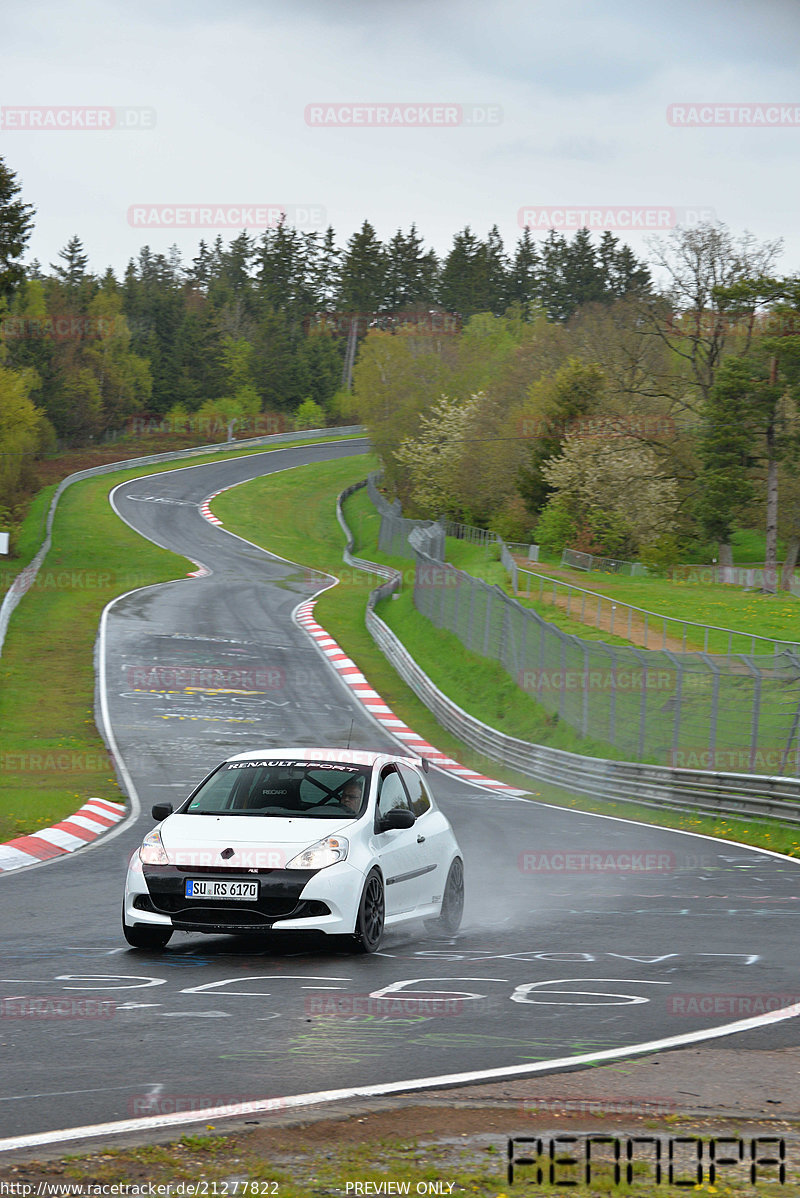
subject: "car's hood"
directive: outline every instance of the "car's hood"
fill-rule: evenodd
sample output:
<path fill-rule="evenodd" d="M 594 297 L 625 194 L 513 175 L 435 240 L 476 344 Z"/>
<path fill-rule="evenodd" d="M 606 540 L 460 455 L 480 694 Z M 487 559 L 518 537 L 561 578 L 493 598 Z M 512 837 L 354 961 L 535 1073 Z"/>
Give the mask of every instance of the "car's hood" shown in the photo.
<path fill-rule="evenodd" d="M 219 866 L 223 868 L 281 868 L 299 852 L 322 838 L 343 832 L 354 824 L 353 818 L 332 819 L 284 818 L 261 816 L 191 815 L 177 814 L 167 818 L 159 827 L 163 845 L 173 864 L 193 866 Z"/>

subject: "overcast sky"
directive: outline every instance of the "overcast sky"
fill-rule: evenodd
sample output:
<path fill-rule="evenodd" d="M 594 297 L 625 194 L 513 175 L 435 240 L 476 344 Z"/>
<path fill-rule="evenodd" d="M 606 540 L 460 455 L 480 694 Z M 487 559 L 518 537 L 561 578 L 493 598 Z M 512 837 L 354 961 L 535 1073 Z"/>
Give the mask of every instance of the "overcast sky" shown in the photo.
<path fill-rule="evenodd" d="M 24 198 L 38 210 L 30 254 L 48 265 L 73 233 L 81 236 L 96 272 L 111 264 L 119 272 L 145 242 L 162 251 L 175 242 L 190 260 L 201 237 L 235 236 L 241 218 L 256 227 L 283 205 L 304 229 L 333 224 L 340 245 L 368 218 L 384 240 L 415 221 L 427 245 L 446 253 L 454 233 L 469 224 L 481 237 L 496 222 L 508 248 L 519 238 L 521 219 L 535 219 L 538 237 L 569 208 L 592 211 L 604 227 L 665 227 L 695 210 L 764 239 L 785 238 L 782 272 L 800 271 L 798 208 L 800 109 L 798 0 L 590 0 L 563 4 L 528 0 L 266 0 L 127 0 L 46 3 L 27 0 L 3 11 L 0 153 L 23 185 Z M 34 120 L 113 123 L 114 128 L 29 129 Z M 735 106 L 705 117 L 703 127 L 686 127 L 689 104 Z M 212 205 L 216 229 L 158 227 L 158 222 L 209 220 L 195 210 Z M 739 110 L 753 104 L 784 106 L 762 119 Z M 148 128 L 121 129 L 116 111 L 122 109 Z M 398 123 L 349 127 L 358 104 L 357 120 L 391 120 Z M 623 232 L 624 239 L 644 254 L 643 234 Z"/>

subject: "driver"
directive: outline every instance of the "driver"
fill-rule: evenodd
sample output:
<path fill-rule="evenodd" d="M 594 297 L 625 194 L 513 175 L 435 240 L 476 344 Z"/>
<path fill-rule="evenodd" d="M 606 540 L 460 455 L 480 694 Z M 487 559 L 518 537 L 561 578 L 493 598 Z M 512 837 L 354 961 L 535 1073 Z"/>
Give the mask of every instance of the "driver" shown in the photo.
<path fill-rule="evenodd" d="M 342 791 L 340 799 L 341 804 L 346 810 L 354 815 L 359 813 L 361 805 L 361 784 L 355 779 L 351 779 L 345 785 Z"/>

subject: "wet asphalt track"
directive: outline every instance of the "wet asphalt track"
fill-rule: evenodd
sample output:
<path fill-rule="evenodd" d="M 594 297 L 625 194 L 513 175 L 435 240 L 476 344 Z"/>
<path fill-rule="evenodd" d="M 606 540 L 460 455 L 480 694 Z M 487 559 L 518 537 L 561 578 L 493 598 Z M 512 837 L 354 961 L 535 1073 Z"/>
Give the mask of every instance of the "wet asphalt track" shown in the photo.
<path fill-rule="evenodd" d="M 248 940 L 177 933 L 163 953 L 132 952 L 122 939 L 118 920 L 127 856 L 151 826 L 150 804 L 179 797 L 224 755 L 262 745 L 344 745 L 353 721 L 352 745 L 365 748 L 396 748 L 352 697 L 290 615 L 319 585 L 312 573 L 251 547 L 203 520 L 198 505 L 212 492 L 263 473 L 362 452 L 364 443 L 350 441 L 274 452 L 149 476 L 116 489 L 119 515 L 145 535 L 207 566 L 213 573 L 131 593 L 114 603 L 108 615 L 104 656 L 109 720 L 144 813 L 124 831 L 74 856 L 0 878 L 0 999 L 27 996 L 106 1000 L 105 1017 L 87 1018 L 83 1002 L 72 1019 L 0 1018 L 0 1137 L 236 1102 L 529 1064 L 629 1046 L 732 1023 L 752 1010 L 732 996 L 798 997 L 795 919 L 800 911 L 799 867 L 753 851 L 661 830 L 492 796 L 433 771 L 432 786 L 464 849 L 468 884 L 464 929 L 455 940 L 434 940 L 421 928 L 388 936 L 382 954 L 362 959 L 323 942 Z M 661 853 L 661 870 L 636 873 L 548 873 L 529 869 L 525 854 L 590 850 Z M 387 992 L 464 999 L 431 1017 L 320 1014 L 325 998 L 363 999 Z M 169 672 L 211 668 L 258 670 L 265 683 L 258 695 L 233 695 L 189 685 L 194 676 Z M 789 1020 L 738 1034 L 726 1043 L 763 1048 L 797 1044 L 797 1021 Z M 694 995 L 716 996 L 698 1011 Z"/>

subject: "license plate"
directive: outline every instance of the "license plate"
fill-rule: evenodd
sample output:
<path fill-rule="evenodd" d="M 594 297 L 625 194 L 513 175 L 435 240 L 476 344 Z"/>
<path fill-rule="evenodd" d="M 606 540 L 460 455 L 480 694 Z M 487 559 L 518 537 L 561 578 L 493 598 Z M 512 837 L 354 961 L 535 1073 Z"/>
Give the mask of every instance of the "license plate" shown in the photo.
<path fill-rule="evenodd" d="M 241 901 L 250 901 L 257 900 L 259 896 L 259 883 L 255 881 L 241 881 L 227 880 L 202 879 L 198 880 L 185 880 L 185 897 L 191 899 L 225 899 Z"/>

